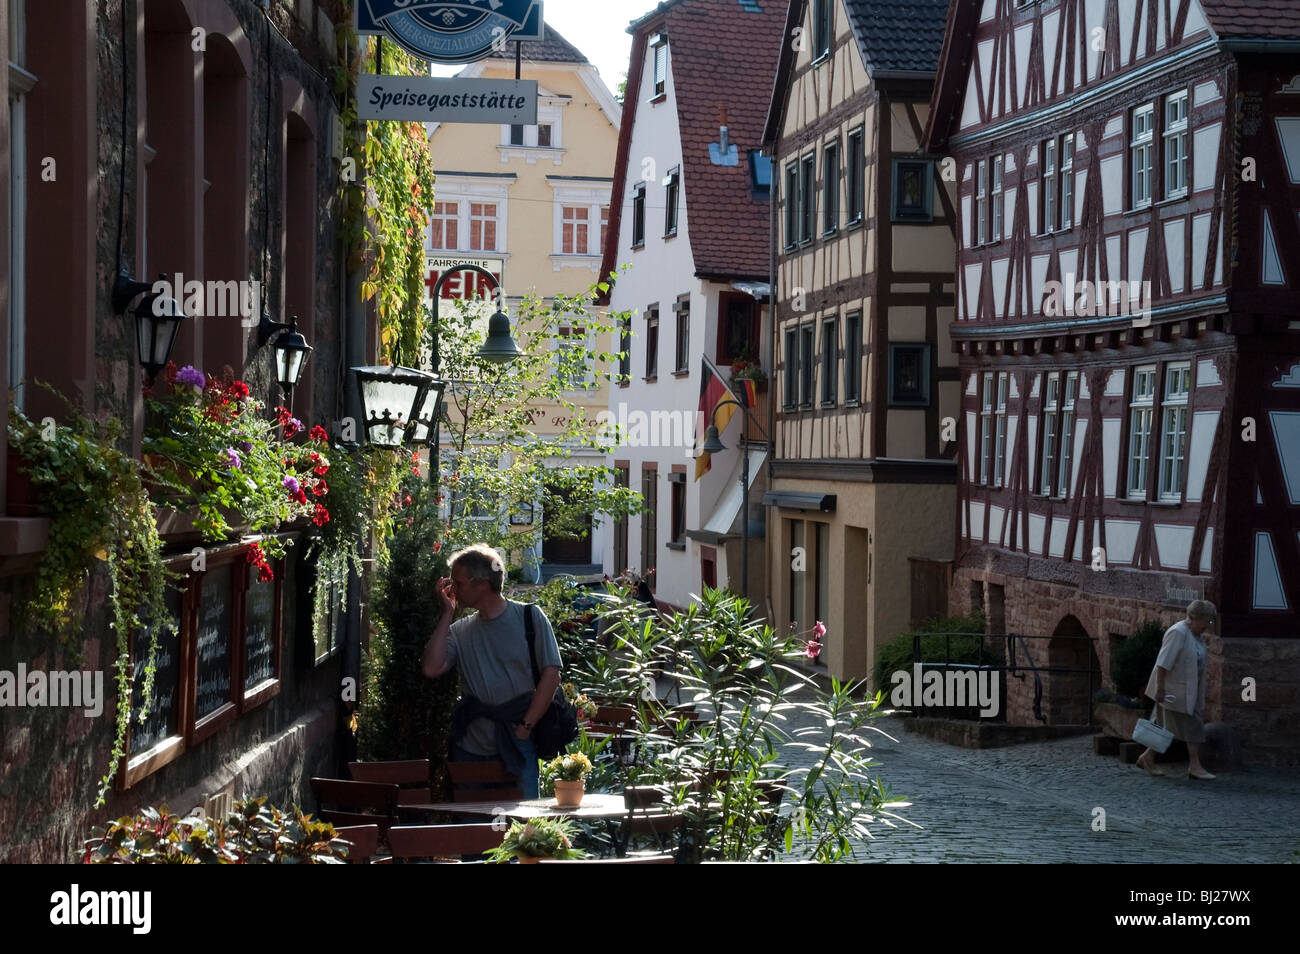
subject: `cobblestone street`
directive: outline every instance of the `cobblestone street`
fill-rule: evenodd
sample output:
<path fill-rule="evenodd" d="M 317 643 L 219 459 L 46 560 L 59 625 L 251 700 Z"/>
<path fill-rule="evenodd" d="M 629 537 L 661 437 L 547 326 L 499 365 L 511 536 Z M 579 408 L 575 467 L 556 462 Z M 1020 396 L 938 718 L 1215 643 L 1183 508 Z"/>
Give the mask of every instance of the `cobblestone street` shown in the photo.
<path fill-rule="evenodd" d="M 902 718 L 890 717 L 873 722 L 897 741 L 880 736 L 872 754 L 889 791 L 914 803 L 898 813 L 923 827 L 882 828 L 861 860 L 892 862 L 1014 863 L 1285 863 L 1297 860 L 1300 847 L 1300 774 L 1293 769 L 1264 769 L 1222 774 L 1212 782 L 1186 780 L 1186 763 L 1161 765 L 1170 776 L 1156 779 L 1116 758 L 1094 755 L 1089 735 L 994 749 L 964 749 L 905 732 Z M 1105 831 L 1093 831 L 1094 808 L 1105 809 Z M 807 763 L 792 750 L 788 765 Z"/>

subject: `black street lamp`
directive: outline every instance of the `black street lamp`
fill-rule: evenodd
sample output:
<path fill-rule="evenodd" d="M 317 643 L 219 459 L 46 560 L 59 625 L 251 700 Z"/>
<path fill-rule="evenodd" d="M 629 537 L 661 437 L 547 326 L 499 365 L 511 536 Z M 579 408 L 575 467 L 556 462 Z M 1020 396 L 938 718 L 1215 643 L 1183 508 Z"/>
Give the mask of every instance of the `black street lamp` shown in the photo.
<path fill-rule="evenodd" d="M 742 499 L 741 521 L 742 525 L 742 594 L 748 599 L 749 591 L 749 514 L 748 510 L 749 482 L 748 414 L 745 405 L 731 398 L 727 398 L 717 404 L 713 410 L 701 450 L 712 455 L 727 450 L 726 446 L 721 442 L 716 422 L 718 411 L 729 404 L 740 408 L 742 416 L 742 447 L 743 457 L 741 481 Z"/>
<path fill-rule="evenodd" d="M 112 293 L 112 303 L 115 313 L 122 314 L 130 310 L 137 319 L 137 339 L 138 359 L 145 371 L 147 382 L 152 383 L 158 372 L 168 363 L 181 323 L 189 318 L 177 300 L 152 291 L 153 283 L 134 281 L 124 269 L 118 274 Z M 142 295 L 135 307 L 131 308 L 131 301 Z M 160 275 L 160 280 L 165 281 L 165 276 Z"/>
<path fill-rule="evenodd" d="M 498 364 L 506 363 L 522 355 L 510 332 L 509 317 L 501 307 L 489 319 L 487 339 L 478 351 L 478 356 L 483 360 Z M 439 307 L 441 291 L 446 280 L 453 274 L 464 271 L 470 271 L 486 277 L 493 288 L 501 291 L 497 276 L 482 267 L 466 263 L 457 265 L 442 272 L 432 288 L 432 369 L 435 377 L 440 370 L 439 325 Z M 429 433 L 422 437 L 430 448 L 430 481 L 437 482 L 439 473 L 440 441 L 439 422 L 435 413 Z"/>
<path fill-rule="evenodd" d="M 264 311 L 259 321 L 257 339 L 259 348 L 263 346 L 270 337 L 278 332 L 282 332 L 275 340 L 273 345 L 277 378 L 278 382 L 287 394 L 291 394 L 313 349 L 298 330 L 296 326 L 298 318 L 295 314 L 289 323 L 274 322 Z"/>
<path fill-rule="evenodd" d="M 356 378 L 360 394 L 366 439 L 373 445 L 395 449 L 408 441 L 408 430 L 414 422 L 419 420 L 424 410 L 426 396 L 436 384 L 441 391 L 441 383 L 428 373 L 398 365 L 395 361 L 393 366 L 354 367 L 350 369 Z"/>

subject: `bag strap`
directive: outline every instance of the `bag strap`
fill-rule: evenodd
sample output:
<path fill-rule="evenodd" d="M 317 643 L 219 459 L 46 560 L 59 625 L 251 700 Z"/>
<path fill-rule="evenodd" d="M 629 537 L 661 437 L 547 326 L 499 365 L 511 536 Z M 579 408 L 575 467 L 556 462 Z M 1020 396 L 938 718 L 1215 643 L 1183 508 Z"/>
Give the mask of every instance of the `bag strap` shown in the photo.
<path fill-rule="evenodd" d="M 1163 723 L 1164 719 L 1163 710 L 1159 703 L 1154 703 L 1151 718 L 1152 724 L 1164 728 Z M 1160 721 L 1157 721 L 1157 713 L 1159 713 Z"/>
<path fill-rule="evenodd" d="M 533 612 L 535 604 L 531 603 L 522 603 L 524 614 L 524 626 L 530 664 L 535 688 L 540 684 L 540 675 L 535 656 L 535 634 Z"/>

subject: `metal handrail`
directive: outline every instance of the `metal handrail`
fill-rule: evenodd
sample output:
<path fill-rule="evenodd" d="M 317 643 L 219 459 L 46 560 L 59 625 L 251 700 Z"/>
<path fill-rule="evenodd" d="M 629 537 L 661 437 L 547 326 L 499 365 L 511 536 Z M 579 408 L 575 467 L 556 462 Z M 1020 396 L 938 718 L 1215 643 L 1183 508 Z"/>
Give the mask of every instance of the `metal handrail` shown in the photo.
<path fill-rule="evenodd" d="M 954 632 L 950 633 L 913 633 L 913 665 L 919 664 L 924 668 L 1003 671 L 1009 675 L 1024 680 L 1026 672 L 1032 673 L 1034 680 L 1034 693 L 1033 710 L 1036 719 L 1044 724 L 1048 721 L 1041 707 L 1043 689 L 1040 673 L 1061 674 L 1088 673 L 1088 725 L 1092 722 L 1093 669 L 1090 665 L 1083 668 L 1053 666 L 1041 667 L 1034 664 L 1026 639 L 1084 639 L 1091 645 L 1095 638 L 1083 634 L 1059 635 L 989 634 L 981 632 Z M 978 639 L 979 655 L 984 655 L 984 639 L 1005 638 L 1007 647 L 1006 664 L 983 664 L 955 663 L 951 661 L 951 637 L 974 637 Z M 944 662 L 921 661 L 921 638 L 945 636 Z M 1016 648 L 1018 642 L 1028 665 L 1018 665 L 1016 661 Z"/>

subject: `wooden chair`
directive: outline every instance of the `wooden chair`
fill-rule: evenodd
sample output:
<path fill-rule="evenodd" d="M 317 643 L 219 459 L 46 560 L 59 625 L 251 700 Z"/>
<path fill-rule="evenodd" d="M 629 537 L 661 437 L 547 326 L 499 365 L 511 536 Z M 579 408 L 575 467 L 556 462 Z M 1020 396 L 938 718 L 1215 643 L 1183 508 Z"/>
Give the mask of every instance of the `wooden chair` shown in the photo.
<path fill-rule="evenodd" d="M 337 826 L 378 825 L 381 840 L 385 837 L 390 826 L 395 822 L 399 790 L 397 785 L 380 783 L 319 778 L 311 778 L 310 784 L 318 803 L 320 818 Z"/>
<path fill-rule="evenodd" d="M 451 800 L 455 802 L 474 802 L 500 800 L 519 801 L 523 795 L 518 778 L 508 772 L 501 760 L 488 761 L 446 762 L 452 790 Z"/>
<path fill-rule="evenodd" d="M 395 784 L 399 786 L 398 805 L 421 804 L 432 802 L 430 762 L 427 758 L 415 760 L 363 762 L 349 762 L 348 768 L 351 778 L 356 781 Z"/>
<path fill-rule="evenodd" d="M 460 860 L 464 856 L 481 855 L 501 844 L 506 832 L 495 828 L 490 824 L 457 824 L 459 825 L 393 826 L 389 831 L 389 844 L 394 861 L 418 859 L 439 860 Z"/>
<path fill-rule="evenodd" d="M 347 860 L 351 864 L 364 864 L 378 854 L 379 842 L 379 826 L 375 824 L 348 826 L 335 828 L 336 835 L 350 843 Z"/>

